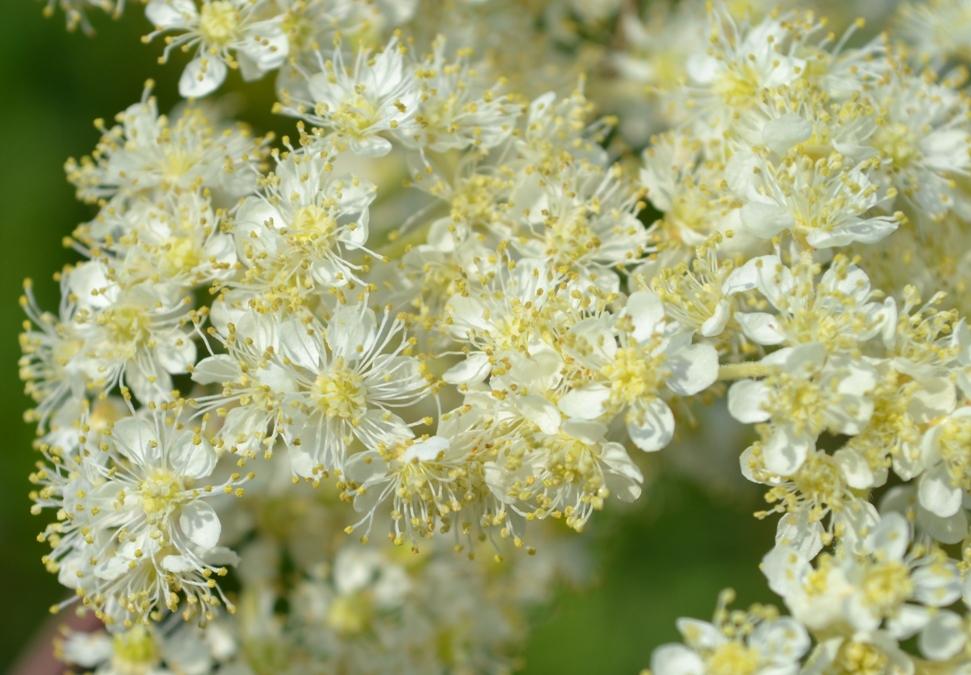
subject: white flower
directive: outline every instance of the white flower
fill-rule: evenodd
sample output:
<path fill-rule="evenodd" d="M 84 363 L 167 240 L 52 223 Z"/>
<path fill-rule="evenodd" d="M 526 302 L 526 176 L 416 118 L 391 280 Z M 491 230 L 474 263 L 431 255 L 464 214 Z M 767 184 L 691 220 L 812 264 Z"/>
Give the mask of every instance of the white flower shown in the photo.
<path fill-rule="evenodd" d="M 878 175 L 885 182 L 893 185 L 902 196 L 912 203 L 916 218 L 938 220 L 948 210 L 958 208 L 966 218 L 968 213 L 967 197 L 956 189 L 954 177 L 967 175 L 971 165 L 971 126 L 968 121 L 971 114 L 967 94 L 946 80 L 940 84 L 929 82 L 926 78 L 896 76 L 872 94 L 879 107 L 879 126 L 868 142 L 891 161 L 882 167 Z"/>
<path fill-rule="evenodd" d="M 364 249 L 368 238 L 369 206 L 375 197 L 376 187 L 369 181 L 355 177 L 334 178 L 329 160 L 318 156 L 292 152 L 278 161 L 275 171 L 267 179 L 264 194 L 248 196 L 236 213 L 233 231 L 238 255 L 245 268 L 242 278 L 231 284 L 239 288 L 261 292 L 269 303 L 285 302 L 290 306 L 301 306 L 315 291 L 359 285 L 362 267 L 347 260 L 351 252 Z"/>
<path fill-rule="evenodd" d="M 722 286 L 724 293 L 732 294 L 758 289 L 778 312 L 774 314 L 766 312 L 736 312 L 734 317 L 748 338 L 760 345 L 784 344 L 791 346 L 813 342 L 823 344 L 830 353 L 849 353 L 880 333 L 896 316 L 893 308 L 873 301 L 874 293 L 867 275 L 844 256 L 837 256 L 818 281 L 814 282 L 812 269 L 801 265 L 792 270 L 782 264 L 778 256 L 771 255 L 753 258 L 731 274 Z"/>
<path fill-rule="evenodd" d="M 204 0 L 199 10 L 193 0 L 151 0 L 146 7 L 146 17 L 157 27 L 148 39 L 169 31 L 177 31 L 183 34 L 167 41 L 163 61 L 175 47 L 186 50 L 198 44 L 197 56 L 187 65 L 179 81 L 179 93 L 186 98 L 204 97 L 217 89 L 224 81 L 229 67 L 239 68 L 245 80 L 254 80 L 281 66 L 287 58 L 289 43 L 278 18 L 260 19 L 260 11 L 266 3 L 248 0 Z"/>
<path fill-rule="evenodd" d="M 124 268 L 126 279 L 133 282 L 146 280 L 155 284 L 174 285 L 187 288 L 200 286 L 215 280 L 224 280 L 233 275 L 236 261 L 236 253 L 233 238 L 222 230 L 221 218 L 214 211 L 210 200 L 197 192 L 184 192 L 168 196 L 160 203 L 154 204 L 141 199 L 128 211 L 114 219 L 106 218 L 104 224 L 113 231 L 104 235 L 104 248 L 116 254 Z M 84 237 L 83 243 L 90 245 L 95 242 Z M 121 227 L 111 227 L 117 223 L 122 223 Z"/>
<path fill-rule="evenodd" d="M 568 526 L 581 532 L 594 511 L 601 510 L 606 499 L 613 495 L 624 501 L 635 501 L 640 495 L 643 476 L 620 443 L 605 441 L 606 424 L 576 419 L 559 420 L 555 407 L 549 406 L 549 414 L 555 415 L 555 423 L 546 427 L 538 425 L 538 432 L 530 433 L 520 430 L 520 435 L 504 441 L 496 461 L 485 465 L 485 476 L 489 487 L 500 501 L 528 518 L 543 518 L 562 513 Z"/>
<path fill-rule="evenodd" d="M 900 648 L 896 639 L 882 631 L 866 633 L 858 633 L 850 637 L 834 637 L 819 644 L 806 668 L 802 671 L 803 675 L 821 675 L 833 673 L 846 674 L 857 673 L 864 669 L 889 675 L 913 675 L 915 668 L 914 662 L 910 656 Z"/>
<path fill-rule="evenodd" d="M 936 420 L 924 435 L 922 447 L 922 462 L 925 470 L 918 481 L 918 495 L 921 505 L 936 516 L 947 518 L 953 516 L 961 509 L 963 496 L 971 486 L 971 406 L 962 406 L 946 417 Z"/>
<path fill-rule="evenodd" d="M 733 155 L 726 168 L 726 179 L 730 188 L 745 203 L 740 212 L 742 225 L 751 233 L 760 238 L 769 239 L 787 231 L 798 241 L 817 249 L 845 246 L 853 242 L 875 243 L 893 232 L 903 218 L 902 214 L 887 216 L 872 210 L 896 196 L 894 188 L 884 191 L 870 176 L 881 164 L 875 159 L 844 167 L 845 158 L 836 151 L 818 160 L 798 147 L 775 162 L 748 150 Z"/>
<path fill-rule="evenodd" d="M 44 12 L 46 16 L 52 16 L 57 6 L 64 12 L 68 31 L 75 31 L 79 25 L 83 32 L 90 36 L 94 34 L 94 30 L 86 13 L 95 7 L 118 18 L 122 15 L 125 5 L 125 0 L 47 0 Z"/>
<path fill-rule="evenodd" d="M 75 334 L 84 341 L 78 365 L 95 389 L 110 389 L 120 383 L 128 385 L 141 401 L 158 400 L 171 397 L 172 386 L 171 375 L 185 373 L 196 357 L 196 348 L 192 335 L 189 298 L 173 299 L 170 288 L 147 281 L 127 288 L 110 279 L 109 268 L 100 262 L 90 261 L 77 267 L 69 274 L 68 285 L 77 304 L 72 319 L 76 327 Z"/>
<path fill-rule="evenodd" d="M 313 100 L 307 105 L 298 102 L 293 106 L 285 98 L 283 112 L 303 118 L 314 125 L 332 129 L 338 140 L 347 142 L 352 152 L 359 155 L 374 157 L 386 155 L 392 148 L 391 142 L 380 134 L 391 133 L 409 136 L 416 124 L 415 119 L 420 98 L 419 82 L 412 71 L 403 64 L 404 46 L 394 37 L 383 50 L 375 55 L 363 47 L 358 53 L 352 71 L 345 66 L 343 53 L 339 44 L 334 50 L 332 59 L 324 63 L 324 71 L 311 76 L 308 83 L 309 93 Z"/>
<path fill-rule="evenodd" d="M 766 470 L 781 476 L 790 476 L 800 468 L 822 432 L 851 435 L 859 433 L 864 429 L 873 411 L 873 402 L 867 395 L 877 383 L 876 371 L 864 362 L 845 356 L 828 356 L 824 344 L 808 343 L 797 347 L 778 350 L 759 362 L 771 372 L 764 380 L 743 380 L 733 385 L 729 392 L 729 410 L 736 419 L 746 424 L 771 422 L 759 447 Z"/>
<path fill-rule="evenodd" d="M 66 275 L 61 281 L 61 305 L 58 316 L 40 310 L 36 303 L 30 280 L 25 282 L 21 305 L 30 319 L 20 337 L 20 344 L 23 355 L 18 363 L 20 379 L 26 382 L 25 392 L 36 403 L 36 407 L 27 413 L 27 420 L 38 421 L 38 431 L 44 433 L 50 418 L 65 408 L 73 408 L 72 403 L 80 403 L 87 395 L 87 379 L 84 374 L 81 363 L 84 340 L 71 320 L 75 308 L 68 298 L 67 279 Z"/>
<path fill-rule="evenodd" d="M 707 52 L 695 52 L 687 61 L 685 70 L 693 86 L 690 90 L 701 115 L 717 120 L 723 112 L 751 106 L 758 100 L 758 93 L 768 88 L 791 84 L 801 77 L 806 69 L 806 60 L 798 56 L 801 44 L 812 31 L 813 25 L 792 13 L 774 17 L 768 16 L 756 25 L 738 24 L 722 6 L 709 11 L 710 47 Z"/>
<path fill-rule="evenodd" d="M 604 320 L 589 320 L 570 329 L 575 339 L 584 341 L 590 349 L 580 362 L 599 373 L 595 382 L 571 391 L 560 400 L 559 406 L 567 414 L 583 419 L 596 419 L 605 414 L 618 414 L 625 411 L 624 417 L 630 437 L 639 448 L 646 451 L 655 451 L 667 446 L 674 434 L 674 416 L 661 395 L 662 387 L 676 394 L 686 396 L 699 393 L 716 381 L 718 374 L 718 357 L 714 348 L 705 344 L 692 344 L 690 333 L 676 333 L 677 326 L 665 321 L 663 303 L 652 291 L 638 291 L 629 297 L 625 310 L 612 326 Z"/>
<path fill-rule="evenodd" d="M 843 448 L 831 455 L 819 450 L 810 450 L 801 466 L 790 476 L 782 478 L 766 469 L 762 453 L 751 447 L 742 454 L 740 461 L 742 473 L 748 480 L 770 486 L 765 498 L 772 506 L 766 511 L 758 512 L 757 517 L 764 517 L 774 512 L 783 514 L 778 522 L 775 540 L 778 545 L 789 546 L 808 559 L 814 558 L 823 548 L 834 541 L 834 533 L 839 533 L 842 544 L 855 551 L 860 542 L 859 532 L 866 532 L 879 522 L 879 516 L 874 506 L 853 492 L 874 479 L 867 465 L 849 449 Z"/>
<path fill-rule="evenodd" d="M 404 325 L 385 313 L 379 326 L 374 312 L 363 305 L 340 307 L 323 328 L 291 319 L 281 323 L 279 330 L 279 351 L 285 369 L 298 388 L 285 397 L 287 415 L 285 436 L 289 447 L 291 464 L 295 475 L 316 480 L 332 471 L 343 471 L 351 445 L 356 439 L 369 451 L 386 448 L 413 436 L 410 426 L 391 410 L 411 406 L 427 395 L 430 386 L 421 361 L 402 353 L 410 344 L 401 334 Z"/>
<path fill-rule="evenodd" d="M 233 491 L 242 480 L 237 473 L 221 484 L 209 482 L 218 458 L 199 427 L 190 429 L 175 421 L 178 409 L 156 409 L 144 417 L 127 417 L 104 428 L 100 450 L 90 451 L 81 446 L 74 473 L 56 466 L 36 474 L 38 483 L 45 486 L 38 494 L 38 506 L 63 508 L 70 514 L 64 523 L 51 525 L 45 534 L 54 548 L 48 560 L 61 570 L 61 582 L 78 589 L 79 595 L 89 597 L 100 618 L 110 623 L 134 620 L 149 616 L 158 607 L 178 608 L 180 591 L 190 598 L 190 615 L 201 610 L 207 619 L 218 604 L 231 604 L 217 587 L 205 582 L 212 573 L 225 574 L 224 565 L 236 563 L 236 555 L 218 545 L 222 525 L 209 499 Z M 82 436 L 90 428 L 81 424 Z"/>
<path fill-rule="evenodd" d="M 744 673 L 754 675 L 796 675 L 800 668 L 800 660 L 810 648 L 810 640 L 805 628 L 790 617 L 780 617 L 770 608 L 755 607 L 748 613 L 738 611 L 728 612 L 724 606 L 734 597 L 732 593 L 726 591 L 721 596 L 713 623 L 687 618 L 678 619 L 677 626 L 686 644 L 666 644 L 657 648 L 651 656 L 651 672 L 655 675 L 714 675 Z"/>
<path fill-rule="evenodd" d="M 404 142 L 422 148 L 427 147 L 436 152 L 444 152 L 450 149 L 463 149 L 471 146 L 484 149 L 496 147 L 510 137 L 516 127 L 516 121 L 523 109 L 521 105 L 512 102 L 504 95 L 497 95 L 494 90 L 502 86 L 501 81 L 492 89 L 485 89 L 477 81 L 480 73 L 470 65 L 470 53 L 460 49 L 454 62 L 449 62 L 445 55 L 446 41 L 442 36 L 432 44 L 432 53 L 416 67 L 414 75 L 420 84 L 420 93 L 417 112 L 414 117 L 414 126 L 403 130 L 398 134 Z"/>
<path fill-rule="evenodd" d="M 950 605 L 961 596 L 962 584 L 956 565 L 940 550 L 917 546 L 910 550 L 910 527 L 904 515 L 892 512 L 883 516 L 879 524 L 870 531 L 858 552 L 846 551 L 842 560 L 825 555 L 818 557 L 815 570 L 806 558 L 788 546 L 778 546 L 764 557 L 762 567 L 772 589 L 783 596 L 794 616 L 810 628 L 822 630 L 845 621 L 855 630 L 866 634 L 882 629 L 900 641 L 909 638 L 926 628 L 936 608 Z"/>
<path fill-rule="evenodd" d="M 227 125 L 214 118 L 213 111 L 199 106 L 186 105 L 170 118 L 159 114 L 156 100 L 146 88 L 142 101 L 131 106 L 115 118 L 120 124 L 109 129 L 101 127 L 102 137 L 92 157 L 84 157 L 79 163 L 72 160 L 66 164 L 67 177 L 77 188 L 79 198 L 89 202 L 110 198 L 113 205 L 124 206 L 142 195 L 154 200 L 158 198 L 158 191 L 184 191 L 208 188 L 233 200 L 255 188 L 257 173 L 255 169 L 263 153 L 260 139 L 254 139 L 245 125 Z M 97 221 L 91 225 L 97 231 Z"/>

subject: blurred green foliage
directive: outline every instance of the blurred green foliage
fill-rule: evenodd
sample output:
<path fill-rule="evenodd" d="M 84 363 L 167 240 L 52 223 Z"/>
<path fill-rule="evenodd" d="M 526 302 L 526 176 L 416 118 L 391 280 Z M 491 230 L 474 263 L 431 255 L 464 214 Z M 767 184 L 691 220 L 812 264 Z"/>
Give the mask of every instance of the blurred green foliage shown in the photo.
<path fill-rule="evenodd" d="M 41 306 L 54 310 L 59 295 L 51 274 L 77 257 L 59 243 L 75 224 L 91 218 L 92 210 L 76 201 L 62 171 L 64 160 L 91 152 L 98 135 L 91 122 L 98 117 L 108 119 L 140 98 L 146 78 L 154 77 L 161 110 L 167 110 L 177 102 L 176 83 L 182 65 L 158 66 L 159 44 L 143 45 L 138 38 L 149 28 L 136 5 L 121 22 L 95 15 L 96 37 L 65 33 L 60 14 L 53 21 L 42 18 L 41 4 L 30 0 L 4 0 L 4 21 L 0 23 L 0 150 L 0 363 L 5 460 L 0 478 L 0 606 L 6 610 L 0 621 L 0 669 L 5 671 L 45 618 L 50 605 L 67 596 L 39 562 L 45 547 L 34 539 L 42 520 L 29 514 L 28 475 L 36 458 L 30 447 L 33 430 L 21 420 L 28 403 L 17 375 L 18 335 L 23 317 L 17 302 L 23 278 L 32 276 Z M 772 524 L 756 522 L 749 514 L 757 507 L 757 490 L 744 488 L 730 500 L 714 501 L 699 488 L 673 475 L 650 487 L 636 508 L 594 519 L 589 528 L 600 570 L 595 584 L 588 590 L 563 592 L 554 608 L 541 612 L 525 660 L 528 675 L 586 673 L 600 675 L 635 673 L 647 666 L 653 646 L 677 638 L 674 619 L 685 614 L 709 619 L 719 590 L 732 584 L 739 591 L 739 605 L 770 598 L 756 566 L 760 557 L 771 546 Z M 272 81 L 243 85 L 237 78 L 230 81 L 230 90 L 245 91 L 238 115 L 260 131 L 289 132 L 291 123 L 271 116 Z"/>

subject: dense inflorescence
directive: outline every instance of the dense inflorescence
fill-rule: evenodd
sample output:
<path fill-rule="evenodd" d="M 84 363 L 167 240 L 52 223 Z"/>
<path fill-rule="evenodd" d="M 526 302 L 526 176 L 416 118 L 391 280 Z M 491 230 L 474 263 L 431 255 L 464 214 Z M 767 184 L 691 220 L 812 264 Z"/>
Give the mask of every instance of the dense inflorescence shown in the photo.
<path fill-rule="evenodd" d="M 963 0 L 904 3 L 880 35 L 834 7 L 836 31 L 809 11 L 747 2 L 620 3 L 577 0 L 149 0 L 144 8 L 164 55 L 190 53 L 178 87 L 186 102 L 162 115 L 148 85 L 140 101 L 99 127 L 102 137 L 92 155 L 66 165 L 69 180 L 98 213 L 68 238 L 82 259 L 57 274 L 63 296 L 57 314 L 41 311 L 26 283 L 22 370 L 38 427 L 35 511 L 57 514 L 40 536 L 52 549 L 43 562 L 76 595 L 61 605 L 96 613 L 108 632 L 66 635 L 58 647 L 64 661 L 102 673 L 475 673 L 514 669 L 529 608 L 548 599 L 555 584 L 586 576 L 580 533 L 613 501 L 637 501 L 644 487 L 644 456 L 669 446 L 683 421 L 727 425 L 704 407 L 718 404 L 754 432 L 739 457 L 742 476 L 766 488 L 763 518 L 776 520 L 776 543 L 761 568 L 792 616 L 766 606 L 731 611 L 724 593 L 711 623 L 682 618 L 683 644 L 659 647 L 651 661 L 654 675 L 961 673 L 971 671 L 971 499 L 971 295 L 971 107 L 962 60 L 971 59 L 971 6 Z M 248 81 L 276 73 L 274 112 L 296 119 L 296 132 L 278 143 L 222 116 L 210 99 L 234 68 Z M 122 12 L 124 2 L 50 0 L 86 28 L 85 8 Z"/>

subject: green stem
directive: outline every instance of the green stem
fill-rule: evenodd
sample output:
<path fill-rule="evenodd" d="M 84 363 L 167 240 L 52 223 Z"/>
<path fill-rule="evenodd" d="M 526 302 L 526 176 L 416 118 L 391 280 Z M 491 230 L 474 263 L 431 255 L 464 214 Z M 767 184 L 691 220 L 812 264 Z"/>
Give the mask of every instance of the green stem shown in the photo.
<path fill-rule="evenodd" d="M 719 366 L 718 380 L 731 380 L 766 377 L 774 372 L 775 368 L 755 362 L 743 362 L 745 363 L 729 364 Z"/>

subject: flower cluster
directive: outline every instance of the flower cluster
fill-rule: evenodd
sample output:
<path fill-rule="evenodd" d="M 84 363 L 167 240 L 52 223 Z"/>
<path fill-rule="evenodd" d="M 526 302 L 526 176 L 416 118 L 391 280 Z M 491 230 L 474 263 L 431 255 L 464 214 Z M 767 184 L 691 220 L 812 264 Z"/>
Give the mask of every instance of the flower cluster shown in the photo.
<path fill-rule="evenodd" d="M 102 672 L 354 673 L 504 672 L 524 632 L 524 610 L 548 598 L 556 579 L 582 579 L 582 553 L 562 530 L 584 531 L 598 511 L 642 495 L 647 456 L 668 447 L 685 423 L 732 424 L 703 409 L 717 404 L 753 432 L 740 458 L 741 475 L 766 489 L 762 519 L 776 518 L 776 546 L 763 558 L 763 572 L 792 615 L 764 606 L 731 612 L 723 595 L 712 623 L 681 619 L 682 644 L 662 646 L 651 660 L 655 675 L 967 672 L 971 664 L 968 499 L 971 488 L 971 332 L 965 322 L 971 273 L 971 105 L 962 68 L 967 3 L 938 1 L 901 7 L 898 33 L 865 38 L 865 22 L 837 15 L 838 32 L 809 12 L 764 7 L 762 2 L 653 4 L 643 15 L 623 3 L 263 0 L 150 0 L 144 10 L 168 56 L 191 53 L 178 87 L 186 102 L 162 116 L 149 92 L 107 126 L 93 154 L 65 167 L 79 198 L 98 210 L 68 241 L 82 259 L 58 273 L 62 296 L 57 314 L 41 311 L 27 283 L 21 368 L 38 426 L 35 510 L 57 513 L 40 537 L 53 549 L 43 562 L 112 635 L 67 635 L 60 648 L 65 661 Z M 296 119 L 296 132 L 275 146 L 200 99 L 220 89 L 230 68 L 249 80 L 277 73 L 275 112 Z M 75 22 L 84 3 L 62 2 Z"/>

